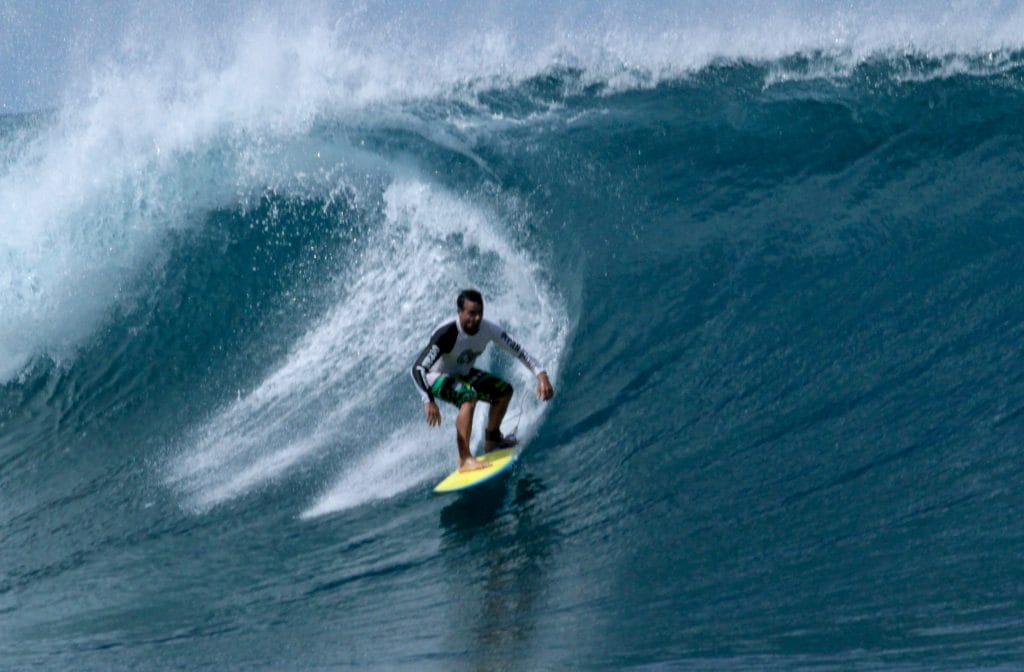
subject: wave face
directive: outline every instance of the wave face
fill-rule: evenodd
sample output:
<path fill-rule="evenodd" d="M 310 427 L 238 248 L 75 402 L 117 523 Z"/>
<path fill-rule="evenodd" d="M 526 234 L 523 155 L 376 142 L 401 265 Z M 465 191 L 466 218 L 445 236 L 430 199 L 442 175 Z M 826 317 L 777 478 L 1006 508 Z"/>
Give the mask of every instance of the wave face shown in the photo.
<path fill-rule="evenodd" d="M 834 18 L 831 31 L 773 16 L 766 27 L 697 15 L 726 26 L 683 48 L 696 33 L 668 25 L 641 48 L 614 11 L 537 46 L 488 29 L 435 55 L 421 42 L 386 53 L 354 38 L 370 19 L 358 13 L 330 31 L 249 20 L 230 54 L 127 59 L 93 71 L 90 94 L 52 111 L 0 117 L 0 539 L 0 659 L 6 669 L 624 669 L 1008 669 L 1024 658 L 1020 602 L 1024 411 L 1022 233 L 1024 58 L 1011 41 L 1020 10 L 995 8 L 988 18 L 947 14 L 937 23 L 896 22 L 884 32 Z M 487 309 L 547 365 L 558 394 L 547 406 L 532 398 L 532 378 L 501 352 L 484 361 L 518 387 L 505 427 L 525 438 L 525 455 L 510 479 L 471 498 L 433 498 L 429 488 L 455 464 L 452 409 L 440 429 L 427 428 L 408 369 L 434 326 L 453 314 L 456 292 L 470 285 L 483 290 Z M 442 35 L 465 30 L 454 15 Z"/>

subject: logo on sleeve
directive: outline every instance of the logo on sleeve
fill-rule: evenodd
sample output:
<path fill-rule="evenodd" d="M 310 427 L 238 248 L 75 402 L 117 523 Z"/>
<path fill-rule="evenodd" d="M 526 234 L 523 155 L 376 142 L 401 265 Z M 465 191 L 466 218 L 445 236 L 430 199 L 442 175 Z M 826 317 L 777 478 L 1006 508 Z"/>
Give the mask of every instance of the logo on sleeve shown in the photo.
<path fill-rule="evenodd" d="M 425 369 L 429 369 L 437 360 L 440 354 L 440 348 L 436 345 L 432 345 L 427 352 L 421 361 L 420 365 Z"/>
<path fill-rule="evenodd" d="M 503 331 L 500 335 L 501 338 L 507 345 L 512 351 L 518 354 L 523 348 L 505 332 Z"/>

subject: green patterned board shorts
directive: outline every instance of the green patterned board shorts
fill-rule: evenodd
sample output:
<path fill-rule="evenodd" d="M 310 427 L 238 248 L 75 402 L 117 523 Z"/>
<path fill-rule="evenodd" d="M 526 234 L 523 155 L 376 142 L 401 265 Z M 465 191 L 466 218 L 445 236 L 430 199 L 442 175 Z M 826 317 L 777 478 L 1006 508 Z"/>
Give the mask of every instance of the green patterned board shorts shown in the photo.
<path fill-rule="evenodd" d="M 512 385 L 500 378 L 482 370 L 472 368 L 466 376 L 462 376 L 446 374 L 438 377 L 431 386 L 431 392 L 434 396 L 458 407 L 467 402 L 479 400 L 489 403 L 505 397 L 510 397 L 514 391 Z"/>

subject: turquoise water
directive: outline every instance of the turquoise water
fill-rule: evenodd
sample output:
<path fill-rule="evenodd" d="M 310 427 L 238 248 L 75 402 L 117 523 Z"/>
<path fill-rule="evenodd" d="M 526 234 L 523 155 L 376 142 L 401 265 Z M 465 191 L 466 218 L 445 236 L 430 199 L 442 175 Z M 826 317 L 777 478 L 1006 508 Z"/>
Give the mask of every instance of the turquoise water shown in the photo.
<path fill-rule="evenodd" d="M 121 97 L 117 78 L 79 108 L 0 118 L 4 239 L 0 246 L 0 511 L 0 667 L 7 669 L 517 669 L 846 670 L 1017 669 L 1024 657 L 1022 484 L 1024 294 L 1021 290 L 1024 55 L 1007 51 L 934 56 L 881 52 L 860 58 L 819 53 L 717 61 L 663 74 L 554 62 L 527 76 L 487 78 L 355 101 L 330 96 L 234 102 L 231 77 L 170 90 L 171 112 Z M 484 291 L 488 317 L 504 322 L 550 370 L 558 394 L 548 406 L 534 400 L 528 375 L 500 353 L 487 362 L 520 388 L 506 423 L 528 440 L 512 477 L 474 497 L 435 497 L 429 490 L 456 462 L 452 412 L 440 430 L 427 427 L 407 369 L 464 285 Z"/>

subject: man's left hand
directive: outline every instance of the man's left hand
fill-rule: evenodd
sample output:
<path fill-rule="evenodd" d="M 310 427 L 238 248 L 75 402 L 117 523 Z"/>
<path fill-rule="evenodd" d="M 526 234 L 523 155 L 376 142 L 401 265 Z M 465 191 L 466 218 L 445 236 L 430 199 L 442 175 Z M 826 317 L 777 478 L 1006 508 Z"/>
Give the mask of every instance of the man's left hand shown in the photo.
<path fill-rule="evenodd" d="M 550 400 L 554 395 L 554 390 L 545 371 L 541 372 L 537 376 L 538 381 L 537 390 L 537 397 L 544 401 Z"/>

